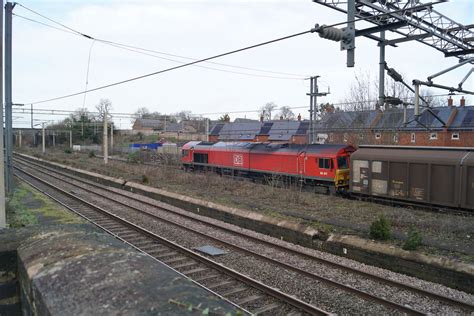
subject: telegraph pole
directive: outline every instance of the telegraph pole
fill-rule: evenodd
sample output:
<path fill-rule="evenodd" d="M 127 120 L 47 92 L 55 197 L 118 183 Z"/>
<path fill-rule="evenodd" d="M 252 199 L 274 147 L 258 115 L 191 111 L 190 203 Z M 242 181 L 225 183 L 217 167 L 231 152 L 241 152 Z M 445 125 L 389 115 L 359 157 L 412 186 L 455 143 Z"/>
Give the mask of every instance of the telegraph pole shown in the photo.
<path fill-rule="evenodd" d="M 5 9 L 5 137 L 6 159 L 6 189 L 7 193 L 11 193 L 13 190 L 13 186 L 12 149 L 12 107 L 12 32 L 12 11 L 15 5 L 11 2 L 6 2 Z"/>
<path fill-rule="evenodd" d="M 69 133 L 69 140 L 71 151 L 73 147 L 72 140 L 72 130 L 70 130 Z"/>
<path fill-rule="evenodd" d="M 4 152 L 4 144 L 3 111 L 3 106 L 0 106 L 0 116 L 1 120 L 0 137 L 0 229 L 5 228 L 6 226 L 6 218 L 5 195 L 5 175 Z M 0 0 L 1 7 L 2 9 L 0 13 L 0 74 L 4 73 L 3 72 L 3 0 Z M 0 75 L 0 98 L 3 102 L 3 90 L 1 87 L 3 87 L 3 76 Z"/>

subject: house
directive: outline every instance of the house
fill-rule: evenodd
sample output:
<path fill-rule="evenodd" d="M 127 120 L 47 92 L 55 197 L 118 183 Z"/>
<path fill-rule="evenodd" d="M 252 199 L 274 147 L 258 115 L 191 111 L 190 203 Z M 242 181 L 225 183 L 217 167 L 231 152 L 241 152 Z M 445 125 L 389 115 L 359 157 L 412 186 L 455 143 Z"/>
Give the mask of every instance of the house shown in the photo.
<path fill-rule="evenodd" d="M 392 145 L 417 146 L 474 147 L 474 106 L 465 106 L 461 103 L 458 107 L 450 105 L 441 107 L 435 107 L 422 112 L 419 118 L 415 121 L 414 109 L 407 109 L 406 114 L 403 109 L 390 109 L 383 111 L 378 110 L 359 112 L 339 112 L 328 114 L 316 124 L 315 130 L 318 143 L 346 143 L 354 145 Z M 405 114 L 407 118 L 407 124 L 403 124 Z"/>
<path fill-rule="evenodd" d="M 228 141 L 275 142 L 286 142 L 302 144 L 307 142 L 307 133 L 309 126 L 309 122 L 305 121 L 292 121 L 286 120 L 264 121 L 255 121 L 238 122 L 224 122 L 216 124 L 210 133 L 209 140 L 214 142 L 223 141 Z"/>
<path fill-rule="evenodd" d="M 355 146 L 362 145 L 389 145 L 422 146 L 474 147 L 474 106 L 466 106 L 462 98 L 459 106 L 455 106 L 448 100 L 448 106 L 424 108 L 416 121 L 413 108 L 407 109 L 406 114 L 403 109 L 371 110 L 367 111 L 327 112 L 315 124 L 315 142 L 319 143 L 350 144 Z M 209 140 L 214 142 L 223 141 L 287 142 L 301 144 L 307 143 L 309 138 L 310 125 L 309 121 L 300 121 L 277 120 L 273 121 L 232 122 L 228 123 L 223 122 L 216 124 L 210 133 Z M 406 115 L 407 123 L 403 123 Z"/>

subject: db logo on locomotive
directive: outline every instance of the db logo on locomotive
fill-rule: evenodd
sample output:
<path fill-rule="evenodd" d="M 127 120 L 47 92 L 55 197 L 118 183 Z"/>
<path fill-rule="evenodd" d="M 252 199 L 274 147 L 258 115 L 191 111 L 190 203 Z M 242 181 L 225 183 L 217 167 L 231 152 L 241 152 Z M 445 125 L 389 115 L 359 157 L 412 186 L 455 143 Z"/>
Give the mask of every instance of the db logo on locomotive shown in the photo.
<path fill-rule="evenodd" d="M 243 164 L 243 155 L 241 154 L 234 154 L 233 157 L 233 164 L 236 166 L 242 166 Z"/>

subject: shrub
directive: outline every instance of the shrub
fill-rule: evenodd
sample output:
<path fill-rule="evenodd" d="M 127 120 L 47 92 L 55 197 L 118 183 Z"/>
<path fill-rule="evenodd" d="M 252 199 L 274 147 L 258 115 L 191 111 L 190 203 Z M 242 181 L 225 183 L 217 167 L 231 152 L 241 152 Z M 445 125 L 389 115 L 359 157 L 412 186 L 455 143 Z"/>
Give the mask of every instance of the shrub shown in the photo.
<path fill-rule="evenodd" d="M 381 240 L 386 240 L 390 239 L 391 233 L 391 225 L 389 221 L 385 217 L 382 213 L 378 218 L 378 219 L 373 222 L 372 223 L 370 227 L 370 237 L 374 239 Z"/>
<path fill-rule="evenodd" d="M 92 158 L 96 156 L 94 151 L 89 151 L 88 156 L 90 158 Z"/>
<path fill-rule="evenodd" d="M 133 152 L 129 152 L 127 158 L 127 162 L 132 163 L 138 163 L 139 161 L 139 152 L 137 151 Z"/>
<path fill-rule="evenodd" d="M 142 176 L 141 182 L 145 184 L 148 184 L 149 183 L 149 179 L 144 173 Z"/>
<path fill-rule="evenodd" d="M 72 152 L 71 148 L 66 148 L 64 151 L 64 153 L 68 154 L 72 154 Z"/>
<path fill-rule="evenodd" d="M 409 227 L 408 236 L 402 248 L 405 250 L 415 250 L 421 245 L 422 239 L 422 235 L 413 225 Z"/>

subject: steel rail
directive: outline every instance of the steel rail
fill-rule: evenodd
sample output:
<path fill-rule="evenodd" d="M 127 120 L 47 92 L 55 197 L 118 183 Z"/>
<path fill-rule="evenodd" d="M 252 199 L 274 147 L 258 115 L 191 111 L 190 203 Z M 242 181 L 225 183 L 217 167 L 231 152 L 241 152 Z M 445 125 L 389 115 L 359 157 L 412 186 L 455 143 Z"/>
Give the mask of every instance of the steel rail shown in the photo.
<path fill-rule="evenodd" d="M 344 284 L 327 278 L 317 274 L 309 272 L 266 256 L 247 249 L 233 244 L 194 229 L 157 216 L 148 212 L 120 201 L 101 195 L 101 197 L 113 202 L 134 210 L 141 214 L 145 214 L 153 218 L 196 234 L 212 240 L 216 242 L 263 260 L 290 270 L 325 283 L 361 297 L 366 300 L 370 300 L 382 305 L 401 311 L 410 315 L 424 315 L 423 313 L 396 303 L 376 296 L 369 293 Z M 98 195 L 98 193 L 93 190 L 81 187 L 63 179 L 61 179 L 50 174 L 48 176 L 52 177 L 81 189 L 91 194 Z M 274 247 L 276 245 L 270 244 Z M 161 207 L 153 206 L 157 208 Z"/>
<path fill-rule="evenodd" d="M 297 298 L 282 292 L 277 289 L 268 286 L 259 281 L 253 279 L 232 269 L 228 268 L 221 264 L 207 258 L 193 251 L 179 245 L 171 241 L 120 217 L 65 190 L 57 186 L 15 166 L 15 168 L 19 171 L 68 197 L 73 199 L 93 209 L 102 214 L 104 214 L 118 222 L 119 222 L 148 237 L 156 240 L 167 245 L 172 248 L 184 253 L 188 256 L 199 262 L 225 274 L 265 293 L 296 308 L 311 314 L 314 315 L 331 315 L 330 313 L 298 299 Z"/>
<path fill-rule="evenodd" d="M 72 176 L 62 171 L 28 160 L 28 161 L 41 168 L 52 171 L 74 180 L 118 195 L 152 207 L 160 209 L 174 214 L 212 227 L 218 229 L 226 231 L 244 238 L 250 239 L 256 242 L 264 244 L 271 247 L 284 250 L 291 253 L 341 270 L 368 278 L 378 282 L 422 295 L 456 306 L 472 311 L 474 311 L 474 306 L 465 302 L 449 297 L 441 295 L 431 291 L 418 288 L 411 285 L 388 279 L 364 271 L 322 258 L 282 245 L 278 245 L 266 240 L 261 239 L 257 237 L 251 236 L 238 231 L 226 229 L 216 224 L 185 214 L 136 198 L 137 197 L 122 194 L 102 185 L 88 181 L 76 176 Z M 137 208 L 115 200 L 112 200 L 115 202 L 136 210 L 135 211 L 144 212 Z M 163 220 L 169 221 L 158 217 L 156 215 L 145 212 L 150 216 Z M 207 235 L 195 230 L 196 234 L 204 235 L 209 238 L 215 238 Z M 95 194 L 98 194 L 92 190 L 85 188 L 82 189 Z M 229 243 L 228 247 L 240 248 Z M 63 179 L 59 179 L 73 185 L 77 185 Z M 224 241 L 218 240 L 218 242 L 225 243 Z M 289 269 L 296 269 L 290 266 Z M 56 177 L 50 174 L 48 176 Z M 255 254 L 260 257 L 260 254 Z M 176 225 L 172 222 L 169 223 Z M 335 284 L 333 286 L 339 286 Z M 185 228 L 190 230 L 190 228 Z"/>
<path fill-rule="evenodd" d="M 148 212 L 122 202 L 115 200 L 112 198 L 101 195 L 102 198 L 108 199 L 111 201 L 132 209 L 140 213 L 144 213 L 153 218 L 178 227 L 212 240 L 216 242 L 245 253 L 260 259 L 282 267 L 308 277 L 312 278 L 360 297 L 366 300 L 372 301 L 390 308 L 398 310 L 411 315 L 422 315 L 423 313 L 413 309 L 386 299 L 373 295 L 369 293 L 347 285 L 327 278 L 323 276 L 301 269 L 247 249 L 243 248 L 201 232 L 195 229 L 183 226 L 174 222 L 157 216 Z M 70 184 L 92 194 L 99 194 L 91 189 L 81 187 L 66 180 L 47 174 L 50 176 L 59 180 Z M 270 244 L 273 248 L 279 248 L 273 244 Z M 164 208 L 154 206 L 153 207 L 162 209 Z M 120 195 L 119 193 L 113 192 L 115 194 Z M 243 237 L 247 237 L 244 234 Z M 258 242 L 262 242 L 259 239 Z M 221 229 L 221 227 L 216 227 Z"/>

